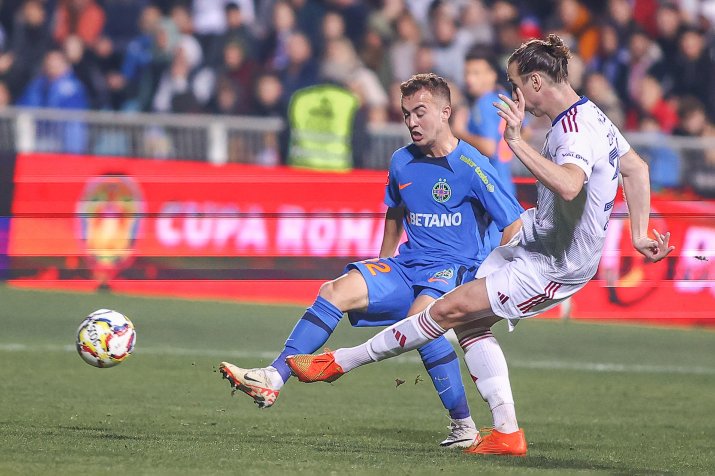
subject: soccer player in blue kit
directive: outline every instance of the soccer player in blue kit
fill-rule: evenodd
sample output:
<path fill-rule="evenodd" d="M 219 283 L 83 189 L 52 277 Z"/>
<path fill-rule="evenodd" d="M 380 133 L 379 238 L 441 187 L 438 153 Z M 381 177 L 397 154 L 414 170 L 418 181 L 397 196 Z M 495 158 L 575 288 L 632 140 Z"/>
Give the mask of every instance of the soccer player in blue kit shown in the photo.
<path fill-rule="evenodd" d="M 416 75 L 401 85 L 403 115 L 413 143 L 396 151 L 391 160 L 385 198 L 387 208 L 384 232 L 379 258 L 350 263 L 343 275 L 322 285 L 316 300 L 298 322 L 288 338 L 282 351 L 271 365 L 263 368 L 245 369 L 226 362 L 221 362 L 220 371 L 235 389 L 248 394 L 262 408 L 273 405 L 282 387 L 292 374 L 284 359 L 290 355 L 312 353 L 326 342 L 346 311 L 353 326 L 388 326 L 422 310 L 435 300 L 459 285 L 474 279 L 478 267 L 491 250 L 489 228 L 501 230 L 505 244 L 520 227 L 519 216 L 523 210 L 512 194 L 508 193 L 488 160 L 473 147 L 455 137 L 449 125 L 451 106 L 449 86 L 443 78 L 431 73 Z M 442 402 L 451 417 L 450 434 L 441 446 L 469 447 L 479 434 L 469 412 L 456 354 L 448 341 L 443 336 L 418 350 Z M 399 255 L 394 255 L 404 230 L 409 238 L 399 249 Z"/>

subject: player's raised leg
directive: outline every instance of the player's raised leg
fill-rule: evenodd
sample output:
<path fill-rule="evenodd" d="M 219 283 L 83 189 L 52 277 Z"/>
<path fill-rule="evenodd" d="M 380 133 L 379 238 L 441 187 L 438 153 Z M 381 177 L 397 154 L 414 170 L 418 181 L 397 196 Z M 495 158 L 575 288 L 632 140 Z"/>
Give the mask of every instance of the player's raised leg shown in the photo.
<path fill-rule="evenodd" d="M 458 287 L 446 294 L 420 313 L 411 316 L 383 330 L 364 343 L 356 347 L 339 349 L 333 352 L 316 355 L 297 355 L 287 358 L 287 363 L 301 382 L 332 381 L 353 369 L 366 364 L 387 359 L 418 348 L 441 336 L 449 329 L 470 322 L 487 328 L 501 319 L 493 314 L 486 291 L 485 279 L 477 279 Z"/>
<path fill-rule="evenodd" d="M 285 361 L 287 355 L 311 353 L 323 346 L 330 336 L 342 317 L 344 311 L 365 308 L 367 304 L 367 285 L 359 272 L 351 271 L 332 281 L 323 284 L 315 301 L 306 311 L 297 323 L 286 341 L 283 349 L 269 367 L 245 369 L 223 361 L 219 368 L 224 377 L 228 379 L 235 391 L 240 390 L 253 398 L 260 408 L 270 407 L 275 401 L 282 387 L 292 374 Z"/>

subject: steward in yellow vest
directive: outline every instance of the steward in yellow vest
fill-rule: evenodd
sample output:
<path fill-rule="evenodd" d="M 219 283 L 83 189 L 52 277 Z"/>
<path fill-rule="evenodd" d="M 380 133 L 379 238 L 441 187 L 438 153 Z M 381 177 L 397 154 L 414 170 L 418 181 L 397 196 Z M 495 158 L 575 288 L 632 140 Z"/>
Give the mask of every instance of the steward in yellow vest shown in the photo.
<path fill-rule="evenodd" d="M 345 88 L 332 84 L 322 84 L 298 90 L 292 95 L 288 108 L 288 119 L 290 131 L 290 138 L 287 164 L 293 166 L 324 170 L 347 171 L 353 167 L 353 131 L 355 116 L 359 106 L 358 98 Z"/>

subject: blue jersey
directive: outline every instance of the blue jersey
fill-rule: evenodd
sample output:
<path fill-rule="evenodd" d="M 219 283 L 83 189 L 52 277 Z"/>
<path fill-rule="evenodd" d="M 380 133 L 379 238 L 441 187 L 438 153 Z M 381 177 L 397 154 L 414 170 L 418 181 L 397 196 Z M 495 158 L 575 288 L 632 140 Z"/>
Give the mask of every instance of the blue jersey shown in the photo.
<path fill-rule="evenodd" d="M 492 249 L 487 230 L 493 222 L 500 231 L 518 218 L 523 210 L 513 195 L 507 192 L 496 172 L 487 159 L 473 147 L 464 141 L 459 141 L 457 147 L 445 157 L 434 158 L 425 156 L 415 144 L 397 150 L 392 156 L 384 203 L 389 207 L 405 206 L 404 226 L 409 240 L 400 246 L 399 252 L 402 259 L 433 262 L 438 261 L 462 263 L 469 265 L 480 263 Z"/>
<path fill-rule="evenodd" d="M 503 131 L 502 126 L 503 119 L 498 115 L 493 103 L 498 103 L 502 101 L 498 96 L 498 92 L 490 92 L 482 96 L 475 101 L 471 110 L 470 117 L 467 126 L 468 133 L 494 140 L 498 145 L 501 140 Z M 498 146 L 495 155 L 489 159 L 497 160 L 499 152 Z"/>

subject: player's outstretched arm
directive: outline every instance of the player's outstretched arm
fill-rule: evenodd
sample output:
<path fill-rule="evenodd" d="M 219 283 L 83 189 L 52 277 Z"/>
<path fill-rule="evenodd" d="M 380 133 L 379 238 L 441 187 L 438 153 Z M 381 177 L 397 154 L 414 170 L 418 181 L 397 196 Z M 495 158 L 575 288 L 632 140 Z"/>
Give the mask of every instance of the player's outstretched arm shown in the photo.
<path fill-rule="evenodd" d="M 638 251 L 651 261 L 656 262 L 664 258 L 676 248 L 669 245 L 670 233 L 660 234 L 656 229 L 652 230 L 656 239 L 652 239 L 647 236 L 650 210 L 650 190 L 648 165 L 631 149 L 620 158 L 620 170 L 623 180 L 624 193 L 630 215 L 632 244 Z"/>
<path fill-rule="evenodd" d="M 516 156 L 535 177 L 546 187 L 566 201 L 571 201 L 580 193 L 586 178 L 585 173 L 577 166 L 573 164 L 559 165 L 545 158 L 535 149 L 528 144 L 521 136 L 521 129 L 525 115 L 525 102 L 522 90 L 516 87 L 516 102 L 503 94 L 498 95 L 503 102 L 493 104 L 498 110 L 498 115 L 506 120 L 506 127 L 503 136 L 508 145 Z"/>

